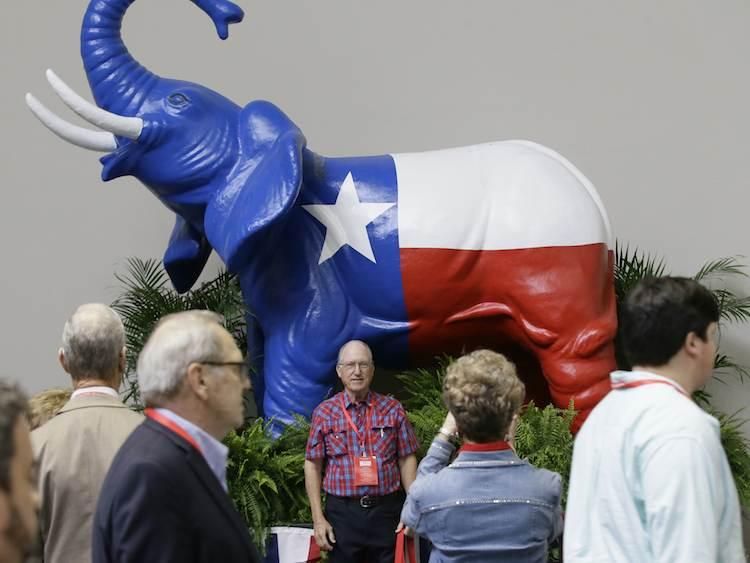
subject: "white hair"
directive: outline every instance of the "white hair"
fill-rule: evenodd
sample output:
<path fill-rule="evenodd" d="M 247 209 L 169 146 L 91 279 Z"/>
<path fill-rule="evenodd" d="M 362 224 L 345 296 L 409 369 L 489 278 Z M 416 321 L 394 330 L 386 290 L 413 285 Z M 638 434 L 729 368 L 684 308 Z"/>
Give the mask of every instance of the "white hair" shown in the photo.
<path fill-rule="evenodd" d="M 120 368 L 120 355 L 125 346 L 125 333 L 121 318 L 114 310 L 104 304 L 93 303 L 80 305 L 65 324 L 62 336 L 62 346 L 67 370 L 74 379 L 86 377 L 109 378 L 118 373 Z"/>
<path fill-rule="evenodd" d="M 182 383 L 189 365 L 194 362 L 214 360 L 218 360 L 222 352 L 221 331 L 217 330 L 222 320 L 221 316 L 209 311 L 192 310 L 166 316 L 159 322 L 140 353 L 137 363 L 138 382 L 141 395 L 146 404 L 156 406 L 164 399 L 174 395 Z"/>

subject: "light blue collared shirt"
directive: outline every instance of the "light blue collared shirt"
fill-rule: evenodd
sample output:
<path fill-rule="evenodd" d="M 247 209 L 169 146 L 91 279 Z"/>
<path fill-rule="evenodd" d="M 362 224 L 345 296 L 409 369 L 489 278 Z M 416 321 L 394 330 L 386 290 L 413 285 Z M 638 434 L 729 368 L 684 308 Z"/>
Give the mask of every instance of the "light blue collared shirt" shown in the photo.
<path fill-rule="evenodd" d="M 682 563 L 687 562 L 736 563 L 745 562 L 739 503 L 733 477 L 721 443 L 718 421 L 696 405 L 676 382 L 654 373 L 639 371 L 616 371 L 611 374 L 613 389 L 592 411 L 576 438 L 569 486 L 564 535 L 564 561 L 572 563 L 615 562 Z"/>
<path fill-rule="evenodd" d="M 176 423 L 186 431 L 197 443 L 200 447 L 202 454 L 212 472 L 219 481 L 225 491 L 229 491 L 226 480 L 226 471 L 228 456 L 228 448 L 221 442 L 196 425 L 165 408 L 156 408 L 155 411 Z"/>

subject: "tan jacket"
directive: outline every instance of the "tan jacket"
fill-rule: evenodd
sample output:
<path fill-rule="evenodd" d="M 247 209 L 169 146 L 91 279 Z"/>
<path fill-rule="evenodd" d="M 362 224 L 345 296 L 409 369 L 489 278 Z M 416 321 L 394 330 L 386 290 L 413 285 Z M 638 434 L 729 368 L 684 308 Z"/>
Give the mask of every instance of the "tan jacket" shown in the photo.
<path fill-rule="evenodd" d="M 71 399 L 54 418 L 32 432 L 32 442 L 39 465 L 40 525 L 46 563 L 87 563 L 91 561 L 91 524 L 101 486 L 114 456 L 127 437 L 144 420 L 141 415 L 131 410 L 118 399 L 104 395 L 88 395 Z"/>

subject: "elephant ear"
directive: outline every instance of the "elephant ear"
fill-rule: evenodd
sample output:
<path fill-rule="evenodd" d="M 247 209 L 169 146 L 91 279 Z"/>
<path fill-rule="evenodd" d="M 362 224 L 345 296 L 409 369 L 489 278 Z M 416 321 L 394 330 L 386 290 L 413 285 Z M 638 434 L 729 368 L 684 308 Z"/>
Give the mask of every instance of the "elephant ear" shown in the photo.
<path fill-rule="evenodd" d="M 250 256 L 252 247 L 260 234 L 283 218 L 294 205 L 302 186 L 302 154 L 306 141 L 301 132 L 281 110 L 268 102 L 253 102 L 242 110 L 239 129 L 241 153 L 240 160 L 228 176 L 226 185 L 215 194 L 207 208 L 204 223 L 205 231 L 209 241 L 231 271 L 239 272 Z"/>
<path fill-rule="evenodd" d="M 188 291 L 195 283 L 203 269 L 210 255 L 212 248 L 204 235 L 190 225 L 182 217 L 177 216 L 175 225 L 172 231 L 168 246 L 163 259 L 164 266 L 176 290 L 180 293 Z"/>

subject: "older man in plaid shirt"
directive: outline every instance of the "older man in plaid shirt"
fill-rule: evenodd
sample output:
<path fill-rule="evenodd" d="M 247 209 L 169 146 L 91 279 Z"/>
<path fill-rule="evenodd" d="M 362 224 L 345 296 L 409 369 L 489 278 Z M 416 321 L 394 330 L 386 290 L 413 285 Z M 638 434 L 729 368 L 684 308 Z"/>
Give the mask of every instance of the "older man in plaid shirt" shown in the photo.
<path fill-rule="evenodd" d="M 371 350 L 364 342 L 354 340 L 345 344 L 339 352 L 336 370 L 345 390 L 318 405 L 313 414 L 310 436 L 307 444 L 305 468 L 306 489 L 310 500 L 316 541 L 322 550 L 332 551 L 328 560 L 332 563 L 392 563 L 394 559 L 395 535 L 404 498 L 404 494 L 416 477 L 418 443 L 402 405 L 395 399 L 371 391 L 370 386 L 375 372 Z M 321 503 L 321 484 L 327 495 L 325 515 Z"/>

